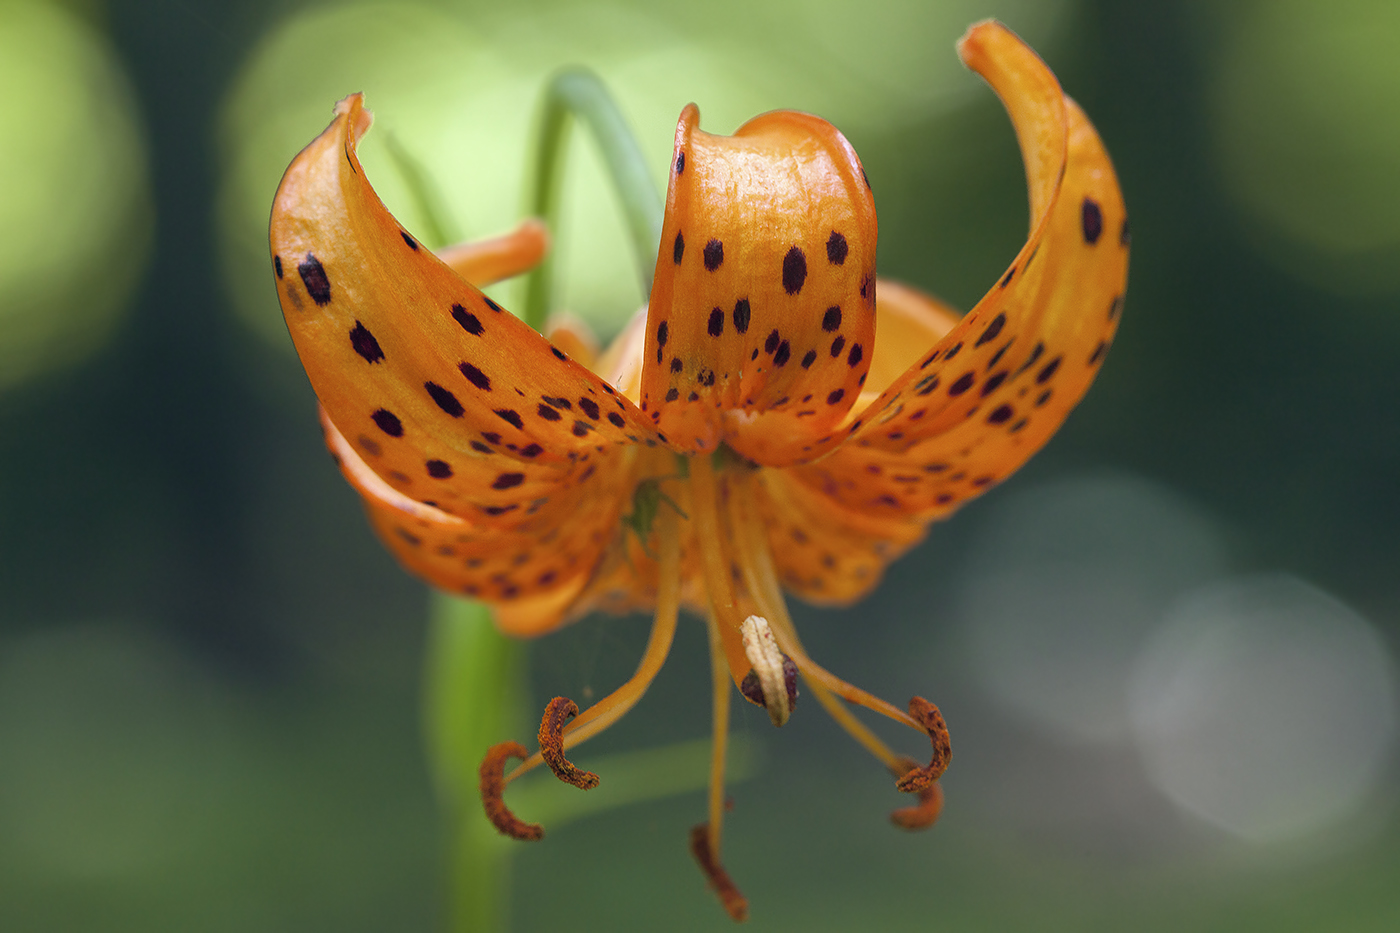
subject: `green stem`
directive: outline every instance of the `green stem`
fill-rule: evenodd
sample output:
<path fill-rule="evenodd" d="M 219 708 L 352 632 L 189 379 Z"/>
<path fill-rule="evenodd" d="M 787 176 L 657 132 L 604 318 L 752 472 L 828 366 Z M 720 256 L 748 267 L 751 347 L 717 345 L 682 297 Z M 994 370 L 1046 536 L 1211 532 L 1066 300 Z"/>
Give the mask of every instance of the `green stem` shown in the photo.
<path fill-rule="evenodd" d="M 661 230 L 663 205 L 640 149 L 624 117 L 605 85 L 595 73 L 581 68 L 569 68 L 554 75 L 546 89 L 532 174 L 527 179 L 527 212 L 542 219 L 557 236 L 561 178 L 571 119 L 578 119 L 590 129 L 621 204 L 639 276 L 643 298 L 649 297 Z M 527 279 L 521 318 L 538 330 L 543 324 L 549 307 L 553 282 L 553 256 L 547 258 Z"/>
<path fill-rule="evenodd" d="M 421 241 L 431 249 L 435 250 L 461 239 L 454 223 L 444 207 L 445 203 L 430 173 L 408 150 L 391 131 L 384 135 L 385 147 L 401 176 L 420 218 L 420 225 L 417 231 Z"/>
<path fill-rule="evenodd" d="M 493 933 L 507 929 L 510 847 L 481 815 L 477 768 L 491 744 L 513 731 L 521 712 L 524 648 L 496 631 L 487 606 L 433 591 L 424 696 L 425 734 L 432 774 L 449 823 L 449 929 L 455 933 Z"/>

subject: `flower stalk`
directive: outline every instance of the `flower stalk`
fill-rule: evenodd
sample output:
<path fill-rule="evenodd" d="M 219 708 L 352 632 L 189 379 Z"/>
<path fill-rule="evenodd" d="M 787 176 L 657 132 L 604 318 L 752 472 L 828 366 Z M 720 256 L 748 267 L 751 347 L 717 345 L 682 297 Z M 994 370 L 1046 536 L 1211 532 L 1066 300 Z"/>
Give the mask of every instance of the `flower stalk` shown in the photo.
<path fill-rule="evenodd" d="M 534 160 L 527 176 L 526 214 L 543 219 L 551 231 L 557 231 L 563 172 L 570 126 L 577 120 L 589 129 L 618 197 L 627 228 L 643 300 L 650 295 L 656 251 L 661 236 L 662 202 L 641 150 L 625 118 L 600 78 L 588 69 L 572 68 L 556 73 L 545 89 Z M 542 328 L 551 303 L 554 273 L 554 259 L 548 257 L 527 277 L 521 318 L 537 330 Z"/>

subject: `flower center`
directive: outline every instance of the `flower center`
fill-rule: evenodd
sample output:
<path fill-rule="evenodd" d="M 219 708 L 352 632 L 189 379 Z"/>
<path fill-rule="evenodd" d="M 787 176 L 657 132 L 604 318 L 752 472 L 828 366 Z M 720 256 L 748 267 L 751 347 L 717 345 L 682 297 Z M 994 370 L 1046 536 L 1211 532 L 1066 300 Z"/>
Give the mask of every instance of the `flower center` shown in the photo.
<path fill-rule="evenodd" d="M 663 473 L 672 461 L 648 458 L 639 468 L 633 514 L 624 521 L 656 568 L 656 615 L 646 648 L 634 676 L 604 699 L 580 713 L 571 699 L 555 698 L 546 709 L 538 734 L 540 749 L 508 775 L 502 775 L 506 758 L 526 756 L 517 743 L 503 743 L 490 750 L 481 768 L 481 790 L 488 817 L 502 833 L 522 839 L 540 839 L 544 830 L 515 817 L 503 803 L 504 785 L 544 762 L 559 779 L 585 790 L 597 785 L 599 777 L 570 763 L 565 752 L 616 722 L 640 700 L 669 654 L 677 623 L 685 568 L 698 563 L 711 656 L 713 729 L 707 821 L 692 828 L 691 850 L 728 912 L 737 920 L 747 916 L 747 902 L 725 870 L 720 857 L 725 801 L 724 782 L 731 686 L 768 712 L 775 726 L 784 725 L 794 710 L 799 672 L 819 703 L 897 777 L 899 790 L 918 795 L 918 804 L 894 812 L 895 824 L 910 829 L 931 825 L 941 809 L 942 792 L 937 783 L 951 756 L 946 727 L 936 707 L 921 698 L 912 699 L 907 713 L 839 679 L 811 660 L 802 647 L 786 607 L 757 498 L 762 471 L 723 447 L 714 453 L 683 458 L 679 472 Z M 843 701 L 863 706 L 927 734 L 933 740 L 934 758 L 926 768 L 892 750 L 851 712 Z"/>

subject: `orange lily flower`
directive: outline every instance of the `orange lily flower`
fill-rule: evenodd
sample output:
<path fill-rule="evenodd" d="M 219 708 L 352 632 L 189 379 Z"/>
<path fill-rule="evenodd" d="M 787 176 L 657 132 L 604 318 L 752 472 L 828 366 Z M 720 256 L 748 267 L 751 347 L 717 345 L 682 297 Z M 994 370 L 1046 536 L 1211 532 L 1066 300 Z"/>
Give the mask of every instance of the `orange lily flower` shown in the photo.
<path fill-rule="evenodd" d="M 904 711 L 842 681 L 808 657 L 788 615 L 782 589 L 816 604 L 848 604 L 873 589 L 885 565 L 922 539 L 928 525 L 1007 477 L 1050 438 L 1093 380 L 1117 327 L 1126 280 L 1129 235 L 1126 212 L 1111 163 L 1093 127 L 1034 52 L 1001 25 L 987 21 L 968 30 L 958 52 L 1003 98 L 1028 168 L 1032 232 L 1010 267 L 963 318 L 927 296 L 875 277 L 876 217 L 870 187 L 853 148 L 831 124 L 800 112 L 765 113 L 726 138 L 702 132 L 694 104 L 679 117 L 651 301 L 608 351 L 596 358 L 573 330 L 538 334 L 474 287 L 528 270 L 544 256 L 548 237 L 536 220 L 503 237 L 433 255 L 395 221 L 367 183 L 354 149 L 371 121 L 357 94 L 340 102 L 334 122 L 289 166 L 270 221 L 273 261 L 286 321 L 321 405 L 327 442 L 382 538 L 407 568 L 439 587 L 488 602 L 503 633 L 540 636 L 592 610 L 655 609 L 653 632 L 634 678 L 586 711 L 559 697 L 545 710 L 535 754 L 512 741 L 493 747 L 481 769 L 487 815 L 503 833 L 538 839 L 543 830 L 514 817 L 502 799 L 505 783 L 543 761 L 563 780 L 587 789 L 599 779 L 569 762 L 565 751 L 615 722 L 641 698 L 669 651 L 682 605 L 707 619 L 714 663 L 715 738 L 708 820 L 692 832 L 692 850 L 732 916 L 742 920 L 748 906 L 718 861 L 730 683 L 781 725 L 793 712 L 799 673 L 816 699 L 919 798 L 892 818 L 907 829 L 931 825 L 942 806 L 941 777 L 951 750 L 938 708 L 917 696 Z M 842 703 L 862 705 L 929 735 L 934 757 L 925 767 L 894 753 Z M 502 769 L 511 757 L 525 759 L 509 776 Z"/>

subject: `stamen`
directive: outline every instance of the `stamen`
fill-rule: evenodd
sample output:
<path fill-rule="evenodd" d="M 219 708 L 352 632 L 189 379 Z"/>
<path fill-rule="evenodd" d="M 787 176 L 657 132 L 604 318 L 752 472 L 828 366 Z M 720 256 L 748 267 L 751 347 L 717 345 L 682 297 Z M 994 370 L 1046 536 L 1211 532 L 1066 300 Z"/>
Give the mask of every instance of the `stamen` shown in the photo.
<path fill-rule="evenodd" d="M 749 615 L 741 625 L 741 634 L 744 651 L 753 667 L 740 685 L 741 692 L 752 701 L 766 708 L 775 726 L 782 726 L 787 722 L 795 706 L 797 692 L 796 685 L 797 668 L 792 659 L 779 648 L 768 621 L 761 616 Z"/>
<path fill-rule="evenodd" d="M 527 758 L 527 751 L 519 743 L 508 741 L 493 746 L 486 754 L 479 771 L 481 797 L 487 817 L 500 833 L 519 840 L 530 841 L 542 839 L 544 832 L 541 825 L 526 823 L 515 816 L 506 806 L 503 799 L 505 781 L 503 772 L 505 761 L 510 758 Z"/>
<path fill-rule="evenodd" d="M 746 482 L 735 483 L 731 491 L 731 523 L 741 556 L 740 564 L 747 586 L 768 617 L 783 650 L 793 657 L 799 670 L 819 701 L 839 723 L 888 767 L 893 769 L 899 757 L 840 705 L 834 694 L 886 716 L 911 728 L 922 729 L 919 724 L 896 707 L 832 675 L 806 655 L 786 607 L 773 563 L 764 528 L 754 516 L 758 515 L 752 484 L 758 481 L 754 473 Z"/>
<path fill-rule="evenodd" d="M 731 558 L 732 541 L 729 535 L 723 534 L 720 525 L 719 485 L 710 456 L 691 457 L 689 468 L 691 487 L 694 525 L 711 613 L 716 616 L 724 656 L 737 685 L 740 679 L 739 671 L 746 671 L 749 665 L 739 631 L 740 621 L 730 572 L 734 563 Z"/>
<path fill-rule="evenodd" d="M 680 540 L 677 515 L 669 509 L 661 509 L 656 516 L 655 525 L 659 545 L 657 606 L 652 628 L 644 654 L 633 676 L 609 695 L 584 711 L 562 729 L 562 749 L 572 748 L 601 732 L 620 719 L 641 699 L 662 667 L 672 645 L 677 626 L 680 597 Z M 505 778 L 508 784 L 544 762 L 543 754 L 537 753 L 528 758 Z"/>
<path fill-rule="evenodd" d="M 748 903 L 712 851 L 708 824 L 701 823 L 693 827 L 690 833 L 690 845 L 692 853 L 706 875 L 711 887 L 718 895 L 725 909 L 734 921 L 745 921 L 748 916 Z"/>
<path fill-rule="evenodd" d="M 600 779 L 596 773 L 580 769 L 565 757 L 563 739 L 563 729 L 566 722 L 578 714 L 579 708 L 575 702 L 565 697 L 556 697 L 548 705 L 542 719 L 538 734 L 540 753 L 545 762 L 560 780 L 584 790 L 592 789 L 598 785 Z"/>
<path fill-rule="evenodd" d="M 912 806 L 898 809 L 890 814 L 891 822 L 900 827 L 912 831 L 926 829 L 934 824 L 941 813 L 944 802 L 944 793 L 940 784 L 935 782 L 918 791 L 918 803 Z M 893 769 L 896 777 L 900 778 L 921 768 L 913 758 L 901 757 L 898 769 Z"/>
<path fill-rule="evenodd" d="M 712 746 L 708 802 L 708 822 L 692 828 L 690 848 L 730 916 L 737 921 L 747 918 L 747 902 L 727 874 L 720 861 L 723 818 L 728 806 L 723 787 L 727 746 L 730 696 L 730 668 L 725 655 L 720 621 L 713 608 L 707 617 L 712 673 L 713 703 Z"/>
<path fill-rule="evenodd" d="M 922 791 L 935 783 L 946 770 L 951 756 L 950 737 L 942 715 L 936 706 L 922 697 L 915 696 L 909 702 L 909 714 L 927 731 L 933 743 L 933 756 L 928 767 L 912 769 L 897 781 L 897 785 L 901 791 L 910 792 Z"/>

